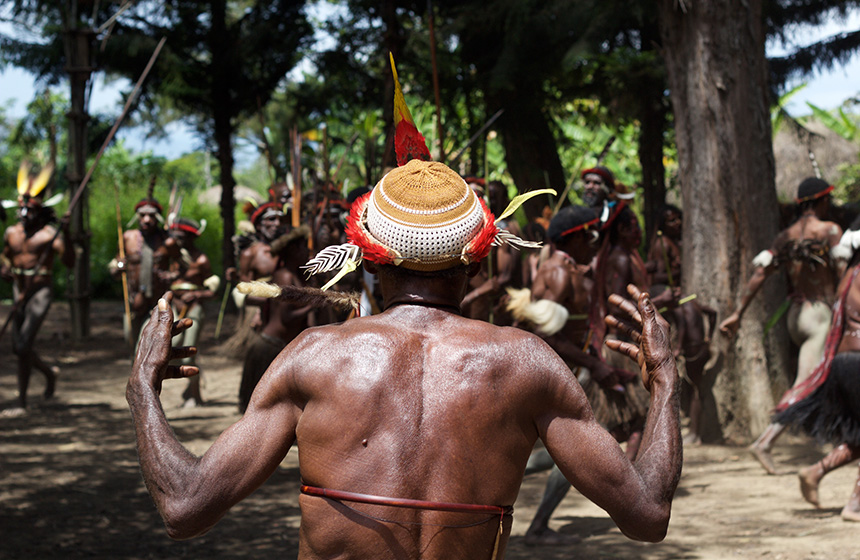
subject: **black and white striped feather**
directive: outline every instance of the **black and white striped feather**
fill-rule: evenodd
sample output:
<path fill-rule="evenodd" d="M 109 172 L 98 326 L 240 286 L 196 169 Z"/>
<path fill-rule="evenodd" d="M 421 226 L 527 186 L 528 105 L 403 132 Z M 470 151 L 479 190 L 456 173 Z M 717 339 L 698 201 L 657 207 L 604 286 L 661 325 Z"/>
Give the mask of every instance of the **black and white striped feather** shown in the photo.
<path fill-rule="evenodd" d="M 345 266 L 348 261 L 358 262 L 361 258 L 361 251 L 358 246 L 350 244 L 341 244 L 343 245 L 330 246 L 323 249 L 313 258 L 300 268 L 304 269 L 306 275 L 309 277 L 313 275 L 341 269 Z"/>
<path fill-rule="evenodd" d="M 525 240 L 511 233 L 506 230 L 500 229 L 491 245 L 496 247 L 507 244 L 518 250 L 525 249 L 540 249 L 543 243 L 539 242 Z"/>

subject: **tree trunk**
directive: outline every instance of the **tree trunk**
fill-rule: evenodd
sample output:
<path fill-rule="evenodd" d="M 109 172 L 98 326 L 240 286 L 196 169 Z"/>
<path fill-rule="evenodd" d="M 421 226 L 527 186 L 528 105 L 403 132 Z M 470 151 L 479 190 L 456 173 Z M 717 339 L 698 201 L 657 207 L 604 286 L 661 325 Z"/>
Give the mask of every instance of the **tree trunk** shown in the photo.
<path fill-rule="evenodd" d="M 646 247 L 648 247 L 659 223 L 661 211 L 666 199 L 665 168 L 663 161 L 664 135 L 667 124 L 667 108 L 664 100 L 665 80 L 664 76 L 645 73 L 640 85 L 641 105 L 639 118 L 640 124 L 638 154 L 642 170 L 643 210 L 645 225 Z M 647 25 L 642 30 L 642 52 L 653 52 L 658 39 L 659 31 L 655 25 Z"/>
<path fill-rule="evenodd" d="M 86 106 L 87 83 L 93 70 L 91 62 L 91 43 L 95 36 L 92 30 L 79 28 L 78 13 L 73 2 L 67 8 L 64 41 L 65 55 L 70 84 L 69 139 L 69 161 L 66 172 L 71 194 L 76 192 L 86 174 L 87 126 L 89 118 Z M 75 252 L 75 262 L 69 278 L 68 291 L 70 310 L 72 340 L 80 340 L 90 335 L 89 315 L 90 293 L 90 230 L 88 220 L 88 195 L 86 188 L 71 211 L 69 229 L 72 245 L 66 249 Z"/>
<path fill-rule="evenodd" d="M 666 192 L 665 179 L 665 168 L 663 162 L 663 141 L 666 123 L 666 112 L 660 100 L 662 99 L 662 89 L 658 88 L 656 92 L 660 97 L 652 99 L 656 102 L 645 107 L 640 118 L 640 127 L 638 147 L 638 154 L 642 171 L 642 185 L 644 193 L 643 210 L 645 223 L 646 245 L 647 248 L 659 222 L 661 210 L 665 202 Z"/>
<path fill-rule="evenodd" d="M 722 0 L 700 3 L 660 0 L 659 7 L 663 56 L 666 64 L 674 111 L 685 224 L 683 246 L 683 287 L 685 292 L 698 294 L 699 301 L 717 309 L 723 319 L 735 306 L 753 269 L 751 261 L 756 253 L 770 246 L 778 228 L 778 208 L 774 182 L 774 166 L 767 98 L 767 79 L 762 0 Z M 785 282 L 781 275 L 771 278 L 746 313 L 741 329 L 733 344 L 726 344 L 721 334 L 713 337 L 726 352 L 717 363 L 724 365 L 714 387 L 720 423 L 727 437 L 745 439 L 765 428 L 776 394 L 787 386 L 787 342 L 784 332 L 773 331 L 763 340 L 763 324 L 786 296 Z M 721 426 L 713 426 L 713 417 L 706 427 L 713 434 Z"/>
<path fill-rule="evenodd" d="M 235 266 L 233 243 L 232 238 L 235 232 L 235 180 L 233 176 L 234 159 L 232 153 L 233 117 L 234 106 L 230 97 L 230 85 L 233 78 L 231 70 L 238 61 L 232 60 L 230 55 L 231 43 L 231 36 L 228 31 L 226 21 L 226 2 L 222 0 L 212 3 L 212 23 L 210 44 L 213 60 L 212 68 L 214 73 L 212 84 L 212 111 L 214 126 L 214 137 L 217 147 L 217 156 L 220 166 L 220 181 L 222 189 L 220 208 L 223 225 L 222 252 L 224 269 Z"/>
<path fill-rule="evenodd" d="M 520 193 L 543 188 L 554 188 L 561 195 L 566 183 L 555 139 L 540 104 L 544 97 L 518 88 L 488 94 L 488 114 L 492 115 L 500 108 L 504 108 L 506 112 L 496 121 L 495 126 L 502 138 L 508 170 Z M 531 199 L 522 206 L 529 219 L 539 215 L 544 207 L 551 202 L 548 196 L 539 196 Z"/>

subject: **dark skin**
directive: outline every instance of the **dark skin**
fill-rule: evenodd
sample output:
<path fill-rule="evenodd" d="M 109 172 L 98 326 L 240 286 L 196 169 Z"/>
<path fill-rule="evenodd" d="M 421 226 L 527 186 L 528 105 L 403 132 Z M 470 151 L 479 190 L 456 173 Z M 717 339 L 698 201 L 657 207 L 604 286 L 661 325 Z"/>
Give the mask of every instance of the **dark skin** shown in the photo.
<path fill-rule="evenodd" d="M 680 213 L 670 209 L 664 212 L 664 224 L 662 229 L 654 238 L 648 253 L 648 270 L 651 275 L 651 281 L 655 284 L 662 284 L 674 286 L 681 286 L 681 239 L 682 225 Z"/>
<path fill-rule="evenodd" d="M 802 305 L 808 305 L 812 302 L 823 302 L 828 306 L 832 305 L 835 297 L 838 280 L 844 273 L 845 263 L 840 261 L 833 266 L 825 266 L 805 260 L 789 260 L 785 265 L 791 291 L 802 298 Z M 775 255 L 780 255 L 792 244 L 806 240 L 813 240 L 825 243 L 829 249 L 838 244 L 843 232 L 838 224 L 824 219 L 828 213 L 830 205 L 830 196 L 825 196 L 806 208 L 796 222 L 778 234 L 770 250 Z M 777 261 L 768 266 L 757 266 L 750 277 L 740 303 L 736 310 L 718 325 L 721 333 L 731 339 L 737 334 L 743 314 L 769 277 L 779 269 Z M 784 427 L 777 423 L 771 423 L 765 430 L 749 447 L 750 451 L 769 474 L 779 474 L 771 453 L 774 442 L 784 432 Z M 798 377 L 802 370 L 810 372 L 821 355 L 817 352 L 807 353 L 801 344 L 799 358 Z"/>
<path fill-rule="evenodd" d="M 201 301 L 214 297 L 216 293 L 204 286 L 204 281 L 213 275 L 208 256 L 195 246 L 194 242 L 197 236 L 181 229 L 175 229 L 170 231 L 170 237 L 175 243 L 176 253 L 173 265 L 177 273 L 176 283 L 184 283 L 196 285 L 198 289 L 178 289 L 174 291 L 174 300 L 175 306 L 179 311 L 180 316 L 184 317 L 189 311 Z M 189 383 L 183 395 L 187 403 L 202 404 L 203 400 L 201 395 L 199 375 L 189 379 Z"/>
<path fill-rule="evenodd" d="M 581 318 L 568 320 L 565 326 L 557 333 L 545 339 L 550 345 L 568 363 L 587 368 L 597 382 L 609 387 L 618 384 L 620 374 L 599 358 L 587 352 L 588 316 L 591 305 L 591 281 L 587 276 L 590 262 L 596 253 L 596 245 L 591 242 L 591 232 L 581 231 L 564 237 L 555 247 L 557 249 L 539 269 L 532 287 L 533 300 L 544 299 L 558 303 L 566 308 L 570 314 Z"/>
<path fill-rule="evenodd" d="M 450 277 L 396 275 L 383 268 L 378 271 L 386 310 L 381 314 L 304 331 L 278 356 L 262 379 L 243 418 L 224 432 L 201 458 L 193 456 L 177 440 L 162 410 L 158 395 L 165 379 L 193 375 L 196 369 L 168 367 L 168 362 L 195 350 L 170 348 L 170 337 L 187 326 L 186 321 L 173 322 L 169 293 L 159 302 L 138 353 L 127 388 L 143 475 L 172 538 L 188 538 L 205 533 L 234 505 L 259 487 L 274 472 L 294 442 L 300 447 L 301 478 L 309 485 L 394 497 L 481 504 L 513 504 L 534 442 L 541 437 L 557 464 L 578 490 L 607 511 L 627 537 L 654 542 L 664 539 L 682 461 L 678 407 L 678 377 L 669 345 L 667 326 L 646 295 L 631 291 L 639 306 L 615 298 L 642 331 L 629 331 L 635 343 L 614 342 L 611 346 L 639 362 L 645 384 L 651 391 L 651 405 L 641 454 L 633 464 L 610 435 L 596 423 L 584 393 L 563 361 L 541 339 L 524 331 L 461 318 L 457 310 L 469 282 L 465 270 Z M 349 507 L 367 514 L 417 524 L 376 522 L 325 498 L 301 496 L 300 558 L 488 558 L 498 531 L 498 516 L 466 529 L 439 527 L 479 522 L 488 517 L 354 504 Z M 506 517 L 499 558 L 503 556 L 512 521 Z"/>
<path fill-rule="evenodd" d="M 811 239 L 825 241 L 830 248 L 838 244 L 843 232 L 839 225 L 834 222 L 823 220 L 830 208 L 830 197 L 823 197 L 817 204 L 807 209 L 796 222 L 777 236 L 770 250 L 777 255 L 791 242 Z M 835 269 L 819 265 L 814 266 L 806 261 L 790 261 L 787 265 L 786 269 L 792 289 L 805 299 L 811 301 L 823 301 L 830 304 L 834 301 L 836 285 L 844 272 L 844 263 Z M 729 337 L 734 337 L 739 328 L 743 314 L 768 277 L 778 270 L 776 264 L 766 267 L 757 266 L 749 280 L 740 304 L 736 310 L 719 325 L 719 330 Z"/>
<path fill-rule="evenodd" d="M 818 490 L 820 482 L 828 472 L 856 461 L 860 456 L 860 447 L 844 443 L 836 447 L 818 462 L 803 468 L 798 473 L 802 494 L 805 500 L 819 508 L 821 507 Z M 844 312 L 843 334 L 836 353 L 849 352 L 860 352 L 860 275 L 851 284 L 844 303 Z M 844 507 L 841 513 L 842 520 L 860 522 L 860 476 L 854 484 L 853 490 L 848 502 Z M 841 294 L 851 280 L 851 274 L 846 274 L 841 281 L 838 291 Z"/>
<path fill-rule="evenodd" d="M 174 290 L 174 295 L 181 313 L 182 308 L 193 306 L 196 302 L 214 297 L 215 293 L 203 286 L 204 281 L 212 276 L 211 264 L 206 254 L 196 247 L 194 243 L 196 236 L 188 232 L 180 230 L 175 230 L 170 233 L 171 238 L 175 240 L 177 248 L 186 250 L 191 262 L 185 263 L 179 251 L 173 265 L 178 274 L 175 281 L 199 286 L 203 289 L 191 290 Z"/>
<path fill-rule="evenodd" d="M 516 285 L 522 276 L 522 265 L 520 252 L 508 245 L 492 248 L 491 257 L 483 261 L 481 272 L 470 281 L 471 290 L 466 294 L 461 305 L 467 312 L 469 317 L 477 319 L 488 320 L 493 310 L 494 324 L 510 324 L 512 319 L 503 315 L 501 309 L 493 309 L 495 301 L 504 291 L 506 287 Z M 492 180 L 486 187 L 490 210 L 498 217 L 505 210 L 509 201 L 503 185 Z M 522 236 L 519 226 L 513 219 L 503 226 L 508 231 L 517 236 Z"/>
<path fill-rule="evenodd" d="M 132 296 L 131 301 L 131 310 L 136 315 L 148 313 L 156 303 L 157 295 L 168 289 L 172 276 L 167 269 L 169 265 L 169 253 L 174 250 L 175 246 L 172 242 L 168 244 L 167 234 L 161 227 L 157 218 L 157 211 L 144 207 L 137 212 L 138 222 L 138 228 L 124 232 L 123 237 L 125 253 L 125 259 L 121 259 L 117 254 L 116 265 L 110 268 L 110 274 L 117 280 L 123 271 L 127 273 L 129 292 Z M 148 245 L 153 251 L 153 284 L 152 292 L 154 296 L 148 298 L 140 288 L 141 266 L 141 252 L 144 245 Z"/>
<path fill-rule="evenodd" d="M 54 257 L 59 254 L 62 263 L 67 267 L 73 266 L 75 261 L 75 252 L 66 249 L 71 246 L 67 224 L 63 222 L 60 236 L 54 227 L 45 223 L 45 215 L 40 205 L 32 201 L 19 207 L 19 223 L 7 228 L 4 234 L 3 264 L 0 268 L 0 277 L 15 283 L 19 294 L 17 313 L 24 314 L 24 306 L 29 298 L 40 289 L 51 286 Z M 28 350 L 15 350 L 18 355 L 18 407 L 8 414 L 22 413 L 26 406 L 27 390 L 32 368 L 36 368 L 46 376 L 45 397 L 49 398 L 53 395 L 59 369 L 49 365 L 30 347 Z M 38 269 L 38 273 L 34 275 L 16 274 L 11 268 L 27 270 Z"/>
<path fill-rule="evenodd" d="M 690 420 L 689 431 L 684 443 L 695 444 L 701 443 L 701 417 L 705 399 L 711 399 L 711 387 L 714 381 L 705 379 L 704 369 L 711 355 L 709 347 L 711 334 L 715 332 L 717 315 L 717 311 L 694 300 L 672 309 L 670 318 L 676 326 L 678 339 L 677 356 L 684 355 L 686 359 L 685 370 L 693 391 L 688 414 Z M 682 215 L 676 210 L 669 208 L 664 211 L 662 228 L 652 242 L 648 255 L 648 269 L 653 283 L 680 287 L 682 258 L 681 253 Z"/>
<path fill-rule="evenodd" d="M 19 223 L 9 227 L 4 234 L 4 245 L 3 254 L 7 262 L 12 264 L 1 266 L 0 273 L 4 279 L 17 282 L 21 295 L 37 290 L 42 287 L 51 285 L 51 267 L 55 255 L 59 255 L 64 266 L 69 267 L 74 265 L 75 257 L 74 252 L 64 250 L 70 245 L 67 226 L 65 222 L 61 228 L 61 235 L 57 235 L 56 229 L 52 226 L 44 223 L 40 216 L 41 211 L 36 205 L 21 214 Z M 10 268 L 29 269 L 38 266 L 46 267 L 47 273 L 30 276 L 13 275 Z"/>

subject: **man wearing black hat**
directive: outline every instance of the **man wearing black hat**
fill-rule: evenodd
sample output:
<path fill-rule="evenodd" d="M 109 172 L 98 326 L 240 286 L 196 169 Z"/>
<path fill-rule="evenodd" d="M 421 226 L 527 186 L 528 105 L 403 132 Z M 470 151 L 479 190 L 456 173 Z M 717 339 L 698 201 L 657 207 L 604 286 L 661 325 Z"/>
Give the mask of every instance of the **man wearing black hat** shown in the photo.
<path fill-rule="evenodd" d="M 843 232 L 840 226 L 834 222 L 825 220 L 829 210 L 833 186 L 818 178 L 811 177 L 800 182 L 796 200 L 801 216 L 790 226 L 777 235 L 771 248 L 763 251 L 753 260 L 755 268 L 737 309 L 720 324 L 720 331 L 731 338 L 735 335 L 740 325 L 742 315 L 769 276 L 784 266 L 789 279 L 792 303 L 787 316 L 790 335 L 799 348 L 798 365 L 795 386 L 807 378 L 821 358 L 831 319 L 831 306 L 835 297 L 836 287 L 845 269 L 846 255 L 841 255 L 837 247 Z M 778 474 L 771 455 L 772 444 L 784 430 L 784 426 L 772 422 L 750 447 L 752 453 L 769 474 Z"/>

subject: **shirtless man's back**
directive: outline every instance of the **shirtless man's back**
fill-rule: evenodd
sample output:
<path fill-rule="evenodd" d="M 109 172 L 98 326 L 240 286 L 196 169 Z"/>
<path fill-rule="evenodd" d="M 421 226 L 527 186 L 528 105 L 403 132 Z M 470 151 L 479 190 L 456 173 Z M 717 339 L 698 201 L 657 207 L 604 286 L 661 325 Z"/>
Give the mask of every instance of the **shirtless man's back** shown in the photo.
<path fill-rule="evenodd" d="M 168 360 L 187 356 L 192 350 L 170 347 L 170 337 L 189 327 L 187 319 L 174 323 L 169 294 L 158 303 L 127 387 L 144 479 L 172 538 L 188 538 L 208 531 L 232 506 L 258 488 L 276 469 L 294 442 L 298 445 L 303 486 L 300 558 L 501 558 L 510 532 L 509 506 L 515 501 L 532 446 L 539 436 L 565 476 L 587 497 L 606 510 L 626 536 L 655 542 L 664 538 L 682 461 L 678 409 L 678 377 L 668 344 L 668 327 L 646 295 L 630 288 L 638 307 L 614 295 L 613 302 L 632 318 L 636 329 L 627 331 L 637 343 L 612 342 L 611 346 L 638 361 L 652 399 L 641 452 L 633 463 L 595 419 L 581 388 L 563 361 L 538 336 L 461 317 L 458 306 L 491 243 L 504 237 L 461 177 L 440 163 L 414 160 L 390 172 L 352 211 L 350 240 L 361 250 L 367 271 L 379 274 L 384 313 L 307 330 L 283 350 L 260 381 L 241 420 L 223 432 L 202 457 L 193 457 L 177 440 L 158 400 L 163 379 L 195 374 L 195 367 L 168 368 Z M 428 216 L 451 248 L 412 253 L 415 243 L 391 241 L 401 260 L 392 264 L 381 240 L 386 227 L 416 216 Z M 386 204 L 393 199 L 400 209 L 389 219 L 370 206 Z M 450 206 L 450 215 L 421 214 L 428 199 L 430 208 Z M 399 507 L 407 500 L 430 501 L 417 509 Z M 319 264 L 329 253 L 308 264 L 316 272 L 328 271 Z M 356 255 L 352 247 L 339 247 L 337 255 Z M 476 227 L 444 229 L 451 224 L 476 223 Z M 469 514 L 429 511 L 449 507 Z M 324 496 L 327 491 L 352 493 L 347 496 Z M 413 240 L 421 233 L 410 228 L 405 235 Z M 412 270 L 409 266 L 436 266 L 430 270 Z"/>
<path fill-rule="evenodd" d="M 799 348 L 798 363 L 794 386 L 804 382 L 821 358 L 831 319 L 831 306 L 835 296 L 836 286 L 844 271 L 845 261 L 834 251 L 842 235 L 842 229 L 835 223 L 824 219 L 829 211 L 832 187 L 821 179 L 809 178 L 800 183 L 796 200 L 800 207 L 801 215 L 795 223 L 778 234 L 771 248 L 760 253 L 753 261 L 755 268 L 747 283 L 746 289 L 738 308 L 720 324 L 720 331 L 730 337 L 734 336 L 740 326 L 742 315 L 769 276 L 784 266 L 790 282 L 791 302 L 787 317 L 790 336 Z M 778 474 L 770 453 L 774 442 L 785 429 L 782 425 L 773 421 L 749 448 L 769 474 Z"/>

